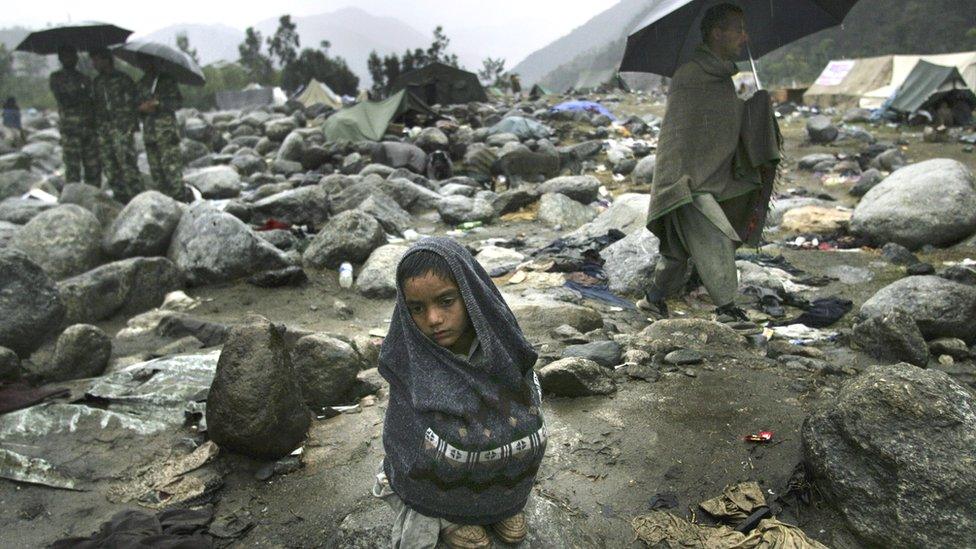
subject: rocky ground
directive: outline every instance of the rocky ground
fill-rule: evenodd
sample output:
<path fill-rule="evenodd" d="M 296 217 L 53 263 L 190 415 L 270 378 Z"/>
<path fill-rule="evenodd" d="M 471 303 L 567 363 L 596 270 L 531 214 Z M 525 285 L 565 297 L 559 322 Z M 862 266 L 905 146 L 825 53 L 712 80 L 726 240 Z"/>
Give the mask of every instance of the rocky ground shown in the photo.
<path fill-rule="evenodd" d="M 958 138 L 969 134 L 871 124 L 858 112 L 834 113 L 826 120 L 781 108 L 787 160 L 762 253 L 799 269 L 790 275 L 742 249 L 740 303 L 758 325 L 774 320 L 749 292 L 750 285 L 775 293 L 790 319 L 802 313 L 797 301 L 835 296 L 852 300 L 852 310 L 827 328 L 803 332 L 720 325 L 702 289 L 670 302 L 674 319 L 654 322 L 632 309 L 583 297 L 562 286 L 567 275 L 554 265 L 578 264 L 580 246 L 600 249 L 611 290 L 631 300 L 656 259 L 656 239 L 641 230 L 661 102 L 637 95 L 599 96 L 628 130 L 588 114 L 555 119 L 544 114 L 545 100 L 512 114 L 502 105 L 450 110 L 456 122 L 380 149 L 323 143 L 314 112 L 182 113 L 189 180 L 204 198 L 187 207 L 148 192 L 124 209 L 96 190 L 59 181 L 56 139 L 48 117 L 31 121 L 29 145 L 0 157 L 0 347 L 0 373 L 41 386 L 70 389 L 34 407 L 0 416 L 0 501 L 4 546 L 44 546 L 64 537 L 90 535 L 119 510 L 204 506 L 215 514 L 206 531 L 218 545 L 293 547 L 383 547 L 392 515 L 370 494 L 373 472 L 384 454 L 380 437 L 387 390 L 374 369 L 376 352 L 393 309 L 389 270 L 414 234 L 450 234 L 469 246 L 493 275 L 537 350 L 551 441 L 527 510 L 531 532 L 523 547 L 639 547 L 632 519 L 660 508 L 707 525 L 719 523 L 697 505 L 739 482 L 756 481 L 779 519 L 829 547 L 904 546 L 948 547 L 976 537 L 976 485 L 970 472 L 976 457 L 976 360 L 976 274 L 967 259 L 976 257 L 976 156 Z M 450 147 L 459 174 L 468 156 L 487 145 L 502 157 L 528 152 L 578 161 L 585 175 L 489 193 L 470 180 L 432 181 L 422 176 L 424 151 Z M 550 139 L 476 130 L 516 113 L 553 128 Z M 630 235 L 612 245 L 577 239 L 559 255 L 537 253 L 557 238 L 604 236 L 609 228 Z M 356 285 L 340 288 L 337 269 L 342 260 L 355 264 Z M 317 232 L 253 230 L 271 219 Z M 34 187 L 59 198 L 57 205 L 19 197 Z M 240 400 L 210 386 L 215 372 Z M 268 422 L 257 410 L 278 410 L 287 420 Z M 515 168 L 545 171 L 527 154 Z M 743 438 L 770 430 L 773 439 L 759 444 Z M 287 327 L 282 334 L 253 316 Z M 483 226 L 457 231 L 463 222 L 482 222 Z M 229 356 L 255 357 L 232 365 Z"/>

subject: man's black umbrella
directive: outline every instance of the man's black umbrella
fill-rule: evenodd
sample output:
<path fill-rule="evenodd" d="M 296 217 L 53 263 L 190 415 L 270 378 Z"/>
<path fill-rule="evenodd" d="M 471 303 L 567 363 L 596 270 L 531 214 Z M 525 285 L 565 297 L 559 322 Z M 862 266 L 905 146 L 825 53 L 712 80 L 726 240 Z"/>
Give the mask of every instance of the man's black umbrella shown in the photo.
<path fill-rule="evenodd" d="M 112 49 L 115 56 L 145 71 L 154 69 L 158 72 L 168 74 L 174 77 L 178 83 L 193 86 L 205 86 L 205 77 L 201 68 L 191 57 L 181 51 L 160 43 L 145 41 L 132 41 Z"/>
<path fill-rule="evenodd" d="M 121 28 L 111 24 L 96 22 L 84 22 L 55 27 L 30 33 L 14 50 L 19 51 L 30 52 L 44 55 L 57 53 L 59 46 L 72 46 L 80 51 L 84 51 L 108 47 L 115 44 L 123 43 L 133 31 Z"/>
<path fill-rule="evenodd" d="M 704 14 L 710 7 L 730 0 L 658 0 L 648 11 L 644 19 L 629 36 L 620 71 L 647 72 L 672 77 L 680 65 L 689 60 L 694 50 L 702 41 L 699 25 Z M 749 54 L 758 57 L 814 32 L 840 24 L 857 0 L 739 0 L 732 2 L 743 9 L 749 38 Z M 749 59 L 746 54 L 741 60 Z"/>

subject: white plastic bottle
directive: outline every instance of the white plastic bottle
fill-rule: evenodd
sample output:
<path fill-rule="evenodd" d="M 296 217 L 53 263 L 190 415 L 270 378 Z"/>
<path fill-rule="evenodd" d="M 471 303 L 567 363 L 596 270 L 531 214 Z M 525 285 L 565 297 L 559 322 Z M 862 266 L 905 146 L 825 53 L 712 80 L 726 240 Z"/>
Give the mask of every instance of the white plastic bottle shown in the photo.
<path fill-rule="evenodd" d="M 348 262 L 343 262 L 339 269 L 339 280 L 341 288 L 347 289 L 351 287 L 353 283 L 353 266 Z"/>

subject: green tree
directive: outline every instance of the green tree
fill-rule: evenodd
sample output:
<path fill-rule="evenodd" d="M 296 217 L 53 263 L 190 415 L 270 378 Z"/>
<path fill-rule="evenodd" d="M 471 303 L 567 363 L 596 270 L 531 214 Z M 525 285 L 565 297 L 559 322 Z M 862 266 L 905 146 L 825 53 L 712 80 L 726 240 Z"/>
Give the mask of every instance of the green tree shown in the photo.
<path fill-rule="evenodd" d="M 502 83 L 505 68 L 506 60 L 502 58 L 494 59 L 488 57 L 483 60 L 483 68 L 478 71 L 479 78 L 484 85 L 489 86 L 497 86 Z"/>
<path fill-rule="evenodd" d="M 298 49 L 300 46 L 300 40 L 295 23 L 291 21 L 290 15 L 282 15 L 279 20 L 279 26 L 274 35 L 267 39 L 269 53 L 272 58 L 277 58 L 279 66 L 284 67 L 296 60 L 298 56 Z"/>
<path fill-rule="evenodd" d="M 282 86 L 286 89 L 293 91 L 304 85 L 313 78 L 328 85 L 331 89 L 341 95 L 355 95 L 358 89 L 359 79 L 349 68 L 345 60 L 340 57 L 333 58 L 328 55 L 329 41 L 323 41 L 319 50 L 307 48 L 302 51 L 295 61 L 288 64 L 282 72 Z"/>
<path fill-rule="evenodd" d="M 371 91 L 375 94 L 380 95 L 384 93 L 386 87 L 386 83 L 383 60 L 384 59 L 374 50 L 371 51 L 367 61 L 367 67 L 372 83 Z"/>
<path fill-rule="evenodd" d="M 189 41 L 186 31 L 177 33 L 176 38 L 176 44 L 178 49 L 190 57 L 199 65 L 200 62 L 198 52 L 196 49 L 190 47 Z"/>
<path fill-rule="evenodd" d="M 252 27 L 247 28 L 244 42 L 238 46 L 239 54 L 239 63 L 248 73 L 251 79 L 261 84 L 268 85 L 273 83 L 274 77 L 274 69 L 270 58 L 261 52 L 262 42 L 260 33 Z"/>
<path fill-rule="evenodd" d="M 443 26 L 439 25 L 433 31 L 434 40 L 426 51 L 424 62 L 421 66 L 425 66 L 434 63 L 441 63 L 456 67 L 459 67 L 457 55 L 446 52 L 451 41 L 444 32 Z"/>

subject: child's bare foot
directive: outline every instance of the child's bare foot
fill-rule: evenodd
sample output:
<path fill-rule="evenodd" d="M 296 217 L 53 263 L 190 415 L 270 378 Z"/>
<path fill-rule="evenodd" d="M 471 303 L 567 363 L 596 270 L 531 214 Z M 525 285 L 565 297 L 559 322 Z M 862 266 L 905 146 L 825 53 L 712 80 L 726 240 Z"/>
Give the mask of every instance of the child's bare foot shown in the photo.
<path fill-rule="evenodd" d="M 474 525 L 462 525 L 454 524 L 441 531 L 441 539 L 452 549 L 485 549 L 491 547 L 492 543 L 485 530 L 482 526 Z"/>
<path fill-rule="evenodd" d="M 523 513 L 520 512 L 513 516 L 491 525 L 493 530 L 505 543 L 512 544 L 518 544 L 524 539 L 527 534 L 527 524 Z"/>

